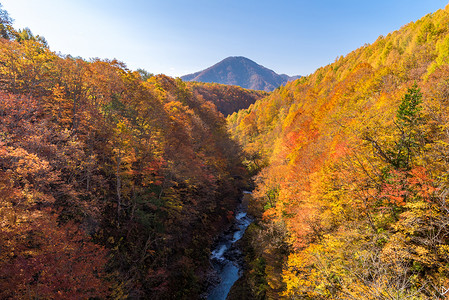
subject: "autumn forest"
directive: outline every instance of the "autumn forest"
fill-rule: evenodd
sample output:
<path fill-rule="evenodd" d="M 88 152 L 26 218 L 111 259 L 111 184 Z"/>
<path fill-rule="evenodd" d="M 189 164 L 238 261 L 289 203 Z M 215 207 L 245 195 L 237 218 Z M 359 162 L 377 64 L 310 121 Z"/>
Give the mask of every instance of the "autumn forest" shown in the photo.
<path fill-rule="evenodd" d="M 154 75 L 144 70 L 133 71 L 117 60 L 85 59 L 52 52 L 45 39 L 28 29 L 15 29 L 7 11 L 0 12 L 0 299 L 203 299 L 211 285 L 211 249 L 217 236 L 234 221 L 234 212 L 245 190 L 252 190 L 247 210 L 254 217 L 239 245 L 243 250 L 244 269 L 227 299 L 447 299 L 449 292 L 449 39 L 449 10 L 448 6 L 356 50 L 309 75 L 288 83 L 269 93 L 213 83 L 186 82 L 163 75 Z"/>

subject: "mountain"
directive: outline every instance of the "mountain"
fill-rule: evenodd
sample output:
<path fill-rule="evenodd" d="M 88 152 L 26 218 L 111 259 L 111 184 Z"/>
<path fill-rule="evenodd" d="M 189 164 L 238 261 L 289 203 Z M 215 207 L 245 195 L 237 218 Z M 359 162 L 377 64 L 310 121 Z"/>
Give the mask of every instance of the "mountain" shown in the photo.
<path fill-rule="evenodd" d="M 446 299 L 449 294 L 449 87 L 449 5 L 350 53 L 310 75 L 285 84 L 269 93 L 214 83 L 185 82 L 162 75 L 152 76 L 145 72 L 134 72 L 115 60 L 85 60 L 52 52 L 46 43 L 30 33 L 13 32 L 0 6 L 0 28 L 11 30 L 0 41 L 0 299 L 109 299 L 203 299 L 217 278 L 213 271 L 210 256 L 218 234 L 223 231 L 231 238 L 242 214 L 233 212 L 241 203 L 254 220 L 236 247 L 231 247 L 225 254 L 236 257 L 246 266 L 227 299 Z M 253 93 L 263 98 L 224 119 L 212 102 L 225 109 L 250 99 Z M 244 69 L 256 77 L 254 62 L 241 58 L 230 58 L 228 75 Z"/>
<path fill-rule="evenodd" d="M 229 57 L 206 69 L 189 75 L 182 76 L 181 79 L 185 81 L 193 81 L 211 83 L 217 83 L 229 85 L 236 85 L 244 88 L 256 90 L 261 90 L 269 92 L 286 83 L 301 77 L 302 76 L 295 76 L 291 77 L 285 74 L 279 74 L 265 67 L 260 65 L 249 59 L 241 56 L 237 56 L 235 57 Z"/>
<path fill-rule="evenodd" d="M 250 203 L 251 214 L 259 219 L 244 238 L 250 239 L 247 265 L 252 267 L 242 277 L 242 287 L 250 287 L 260 298 L 315 299 L 447 299 L 449 283 L 449 209 L 447 200 L 449 159 L 449 80 L 449 5 L 443 10 L 439 10 L 352 52 L 308 76 L 283 86 L 255 104 L 228 117 L 228 126 L 247 154 L 245 162 L 253 173 L 260 172 L 255 178 L 254 201 Z M 255 299 L 255 295 L 242 294 L 234 299 Z"/>

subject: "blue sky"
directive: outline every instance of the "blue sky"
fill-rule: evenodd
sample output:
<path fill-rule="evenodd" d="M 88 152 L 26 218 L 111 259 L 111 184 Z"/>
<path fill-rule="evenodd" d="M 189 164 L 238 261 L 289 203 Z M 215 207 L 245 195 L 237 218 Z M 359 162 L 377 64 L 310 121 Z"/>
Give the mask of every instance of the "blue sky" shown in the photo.
<path fill-rule="evenodd" d="M 0 0 L 13 19 L 15 28 L 29 27 L 35 33 L 45 37 L 54 51 L 86 58 L 115 58 L 127 64 L 130 69 L 143 68 L 152 73 L 179 76 L 204 69 L 229 56 L 245 56 L 277 72 L 292 75 L 306 75 L 365 44 L 374 42 L 379 35 L 385 35 L 412 21 L 446 6 L 448 0 L 379 0 L 375 1 L 353 0 L 218 0 L 35 0 Z"/>

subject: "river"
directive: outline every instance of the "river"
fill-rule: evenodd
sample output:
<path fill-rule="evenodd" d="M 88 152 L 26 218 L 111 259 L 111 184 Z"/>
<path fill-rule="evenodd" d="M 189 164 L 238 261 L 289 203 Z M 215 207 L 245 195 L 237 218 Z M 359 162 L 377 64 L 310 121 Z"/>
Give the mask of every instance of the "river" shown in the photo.
<path fill-rule="evenodd" d="M 219 241 L 216 246 L 212 251 L 210 260 L 213 267 L 218 274 L 221 282 L 213 288 L 207 298 L 209 300 L 225 300 L 233 284 L 239 279 L 242 267 L 241 265 L 242 257 L 241 251 L 235 247 L 235 243 L 242 238 L 246 229 L 252 222 L 252 218 L 246 214 L 246 205 L 240 204 L 235 213 L 235 220 L 233 225 L 224 233 L 220 236 Z M 245 191 L 244 194 L 250 194 L 250 192 Z"/>

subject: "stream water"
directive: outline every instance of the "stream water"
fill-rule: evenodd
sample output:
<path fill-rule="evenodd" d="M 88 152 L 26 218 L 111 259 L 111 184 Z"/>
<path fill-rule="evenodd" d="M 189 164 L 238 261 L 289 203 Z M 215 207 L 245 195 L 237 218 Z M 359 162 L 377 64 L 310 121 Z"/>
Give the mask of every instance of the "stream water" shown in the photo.
<path fill-rule="evenodd" d="M 235 247 L 234 243 L 241 239 L 246 229 L 252 223 L 252 218 L 248 216 L 244 205 L 240 205 L 235 212 L 235 222 L 220 238 L 216 246 L 213 250 L 210 258 L 212 265 L 218 274 L 221 280 L 220 283 L 213 288 L 207 298 L 209 300 L 225 300 L 232 286 L 238 279 L 240 277 L 242 253 L 239 249 Z M 247 194 L 251 192 L 243 192 Z"/>

